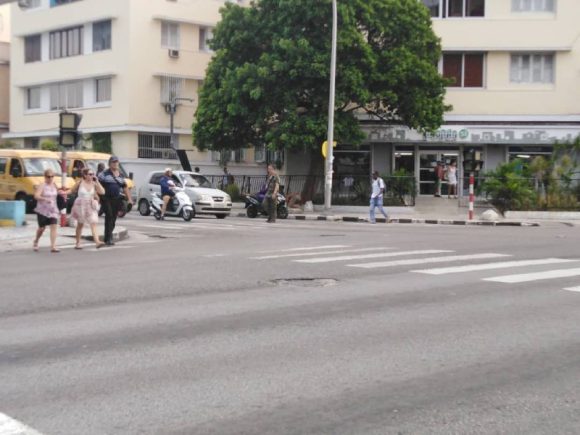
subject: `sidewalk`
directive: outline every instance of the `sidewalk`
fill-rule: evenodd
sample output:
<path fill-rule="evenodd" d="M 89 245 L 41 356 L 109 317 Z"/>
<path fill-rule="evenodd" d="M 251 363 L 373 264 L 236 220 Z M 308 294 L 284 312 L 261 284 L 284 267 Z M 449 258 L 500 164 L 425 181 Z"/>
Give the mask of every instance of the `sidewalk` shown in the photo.
<path fill-rule="evenodd" d="M 0 227 L 0 252 L 7 252 L 29 246 L 32 250 L 32 244 L 37 228 L 36 215 L 26 215 L 26 225 L 19 227 Z M 65 246 L 74 244 L 75 232 L 75 227 L 58 227 L 57 246 Z M 117 225 L 113 234 L 114 242 L 126 239 L 128 236 L 128 230 L 122 226 Z M 49 237 L 49 229 L 47 228 L 40 241 L 39 246 L 41 250 L 50 246 Z M 92 242 L 92 238 L 89 226 L 84 226 L 82 240 Z M 102 238 L 104 231 L 104 225 L 98 225 L 98 231 Z"/>

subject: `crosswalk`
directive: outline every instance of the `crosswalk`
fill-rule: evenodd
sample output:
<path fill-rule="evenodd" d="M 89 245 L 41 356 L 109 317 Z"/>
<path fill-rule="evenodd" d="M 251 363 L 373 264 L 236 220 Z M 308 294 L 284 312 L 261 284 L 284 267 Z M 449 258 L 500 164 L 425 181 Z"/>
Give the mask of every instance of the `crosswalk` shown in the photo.
<path fill-rule="evenodd" d="M 343 267 L 365 270 L 379 270 L 398 267 L 407 273 L 439 276 L 465 274 L 472 274 L 476 279 L 488 282 L 504 284 L 516 284 L 576 277 L 580 276 L 580 259 L 560 258 L 514 259 L 512 254 L 493 252 L 471 253 L 462 253 L 446 249 L 419 249 L 413 250 L 401 249 L 392 246 L 364 247 L 345 245 L 322 245 L 287 249 L 283 254 L 265 252 L 249 257 L 252 261 L 269 261 L 284 260 L 304 265 L 318 266 L 339 264 Z M 455 264 L 450 266 L 415 269 L 417 265 L 437 264 L 438 263 Z M 580 286 L 562 288 L 562 290 L 580 293 Z M 502 270 L 510 270 L 510 274 L 491 276 L 484 276 L 489 273 L 496 274 Z M 554 269 L 538 270 L 546 267 L 555 267 Z M 568 264 L 572 268 L 561 268 Z M 523 273 L 512 273 L 516 271 Z"/>

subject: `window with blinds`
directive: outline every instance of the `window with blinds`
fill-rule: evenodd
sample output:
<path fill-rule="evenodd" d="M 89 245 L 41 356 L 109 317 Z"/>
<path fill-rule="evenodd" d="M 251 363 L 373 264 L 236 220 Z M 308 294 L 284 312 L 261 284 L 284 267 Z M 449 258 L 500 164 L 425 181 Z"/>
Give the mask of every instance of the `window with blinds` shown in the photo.
<path fill-rule="evenodd" d="M 173 99 L 178 97 L 181 95 L 184 85 L 184 79 L 180 78 L 172 77 L 168 76 L 160 77 L 161 91 L 161 96 L 160 101 L 162 104 L 166 104 L 170 103 Z"/>
<path fill-rule="evenodd" d="M 95 100 L 97 103 L 110 102 L 112 99 L 111 92 L 112 94 L 111 87 L 111 82 L 112 82 L 110 77 L 106 78 L 99 78 L 95 80 L 95 93 L 96 97 Z"/>
<path fill-rule="evenodd" d="M 474 88 L 483 87 L 484 83 L 485 55 L 482 53 L 444 53 L 442 62 L 443 70 L 443 77 L 454 80 L 448 87 L 453 87 Z"/>
<path fill-rule="evenodd" d="M 556 0 L 512 0 L 512 11 L 517 12 L 555 12 Z"/>
<path fill-rule="evenodd" d="M 49 36 L 50 54 L 50 59 L 56 59 L 75 56 L 83 54 L 83 26 L 50 32 Z"/>
<path fill-rule="evenodd" d="M 50 106 L 51 110 L 61 110 L 66 109 L 79 108 L 83 106 L 83 81 L 75 81 L 73 82 L 66 82 L 50 85 Z"/>
<path fill-rule="evenodd" d="M 164 21 L 162 21 L 161 26 L 161 45 L 163 48 L 174 49 L 180 49 L 180 28 L 179 23 Z"/>
<path fill-rule="evenodd" d="M 41 109 L 41 87 L 31 87 L 26 90 L 26 94 L 27 104 L 26 106 L 28 110 Z"/>
<path fill-rule="evenodd" d="M 510 81 L 513 83 L 525 83 L 552 84 L 555 80 L 555 57 L 553 53 L 541 53 L 529 54 L 512 54 L 510 68 Z"/>

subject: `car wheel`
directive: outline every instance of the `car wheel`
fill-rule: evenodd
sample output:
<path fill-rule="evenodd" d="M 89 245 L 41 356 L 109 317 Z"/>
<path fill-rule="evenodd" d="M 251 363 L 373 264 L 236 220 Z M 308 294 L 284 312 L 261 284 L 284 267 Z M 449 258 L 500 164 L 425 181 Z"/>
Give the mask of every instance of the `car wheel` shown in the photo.
<path fill-rule="evenodd" d="M 252 205 L 251 205 L 247 208 L 246 213 L 249 218 L 256 218 L 258 213 L 256 206 Z"/>
<path fill-rule="evenodd" d="M 181 213 L 182 218 L 186 221 L 191 221 L 193 217 L 193 211 L 190 209 L 183 209 Z"/>
<path fill-rule="evenodd" d="M 286 206 L 279 206 L 277 210 L 277 217 L 281 219 L 287 219 L 288 215 L 288 210 Z"/>
<path fill-rule="evenodd" d="M 227 215 L 223 214 L 216 214 L 216 218 L 219 219 L 225 219 Z"/>
<path fill-rule="evenodd" d="M 149 202 L 145 199 L 141 199 L 138 205 L 138 210 L 141 216 L 149 216 L 151 212 L 150 210 L 150 206 Z"/>

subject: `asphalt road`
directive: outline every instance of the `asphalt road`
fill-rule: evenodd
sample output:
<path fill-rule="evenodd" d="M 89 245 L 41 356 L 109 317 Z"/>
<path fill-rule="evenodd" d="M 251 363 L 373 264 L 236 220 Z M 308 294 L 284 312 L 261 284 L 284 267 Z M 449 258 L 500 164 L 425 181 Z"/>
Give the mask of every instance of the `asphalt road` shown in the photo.
<path fill-rule="evenodd" d="M 189 223 L 173 219 L 161 223 L 133 215 L 121 222 L 130 229 L 130 238 L 111 248 L 97 251 L 88 243 L 82 252 L 67 247 L 59 254 L 33 253 L 29 246 L 0 256 L 0 435 L 26 433 L 23 424 L 42 434 L 576 434 L 580 433 L 580 281 L 579 228 L 556 224 L 533 227 L 477 227 L 281 221 L 272 226 L 259 219 L 196 219 Z"/>

